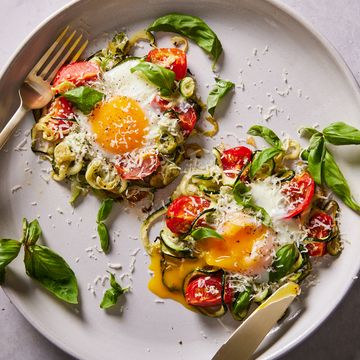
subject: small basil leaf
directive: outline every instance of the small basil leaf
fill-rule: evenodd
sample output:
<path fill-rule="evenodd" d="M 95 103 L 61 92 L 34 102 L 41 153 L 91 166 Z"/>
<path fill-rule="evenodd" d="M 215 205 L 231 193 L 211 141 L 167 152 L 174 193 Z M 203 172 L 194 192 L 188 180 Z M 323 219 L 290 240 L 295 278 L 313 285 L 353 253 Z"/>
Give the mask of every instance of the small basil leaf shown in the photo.
<path fill-rule="evenodd" d="M 0 269 L 4 269 L 8 264 L 16 258 L 20 250 L 21 246 L 21 242 L 17 241 L 18 240 L 6 239 L 1 239 L 0 242 Z"/>
<path fill-rule="evenodd" d="M 251 188 L 240 181 L 237 181 L 233 188 L 233 195 L 236 202 L 240 205 L 245 206 L 251 203 L 252 197 L 250 192 Z"/>
<path fill-rule="evenodd" d="M 269 275 L 270 277 L 270 281 L 278 281 L 285 276 L 288 275 L 297 259 L 299 255 L 299 251 L 295 245 L 296 244 L 290 243 L 292 244 L 287 244 L 283 246 L 277 250 L 275 259 L 272 265 L 272 270 Z"/>
<path fill-rule="evenodd" d="M 108 230 L 105 224 L 101 222 L 100 224 L 99 222 L 97 229 L 99 237 L 102 250 L 106 253 L 107 252 L 108 252 L 110 246 L 109 235 Z"/>
<path fill-rule="evenodd" d="M 101 302 L 100 307 L 103 309 L 107 309 L 113 306 L 117 303 L 119 296 L 127 292 L 129 290 L 126 288 L 122 288 L 116 281 L 114 275 L 110 273 L 110 282 L 111 288 L 106 291 Z"/>
<path fill-rule="evenodd" d="M 307 138 L 311 138 L 312 136 L 313 135 L 319 133 L 317 134 L 321 134 L 321 132 L 320 132 L 314 128 L 304 127 L 306 128 L 301 128 L 299 131 L 300 136 Z"/>
<path fill-rule="evenodd" d="M 272 221 L 270 216 L 265 209 L 259 206 L 255 205 L 251 205 L 251 209 L 252 208 L 254 212 L 260 212 L 261 215 L 260 218 L 262 222 L 265 226 L 269 226 L 269 228 L 272 224 Z"/>
<path fill-rule="evenodd" d="M 277 148 L 267 148 L 258 153 L 256 153 L 251 163 L 250 168 L 249 174 L 250 178 L 253 178 L 266 162 L 272 159 L 282 151 L 283 150 L 281 150 Z"/>
<path fill-rule="evenodd" d="M 41 235 L 42 231 L 38 221 L 36 218 L 35 220 L 34 220 L 28 224 L 28 228 L 26 232 L 25 244 L 28 246 L 36 243 Z"/>
<path fill-rule="evenodd" d="M 178 33 L 194 41 L 199 46 L 212 56 L 215 64 L 222 52 L 222 46 L 217 36 L 205 22 L 200 18 L 188 15 L 176 13 L 170 13 L 155 20 L 148 28 L 149 31 L 161 31 Z"/>
<path fill-rule="evenodd" d="M 218 233 L 214 230 L 210 228 L 204 227 L 200 227 L 192 231 L 191 235 L 195 240 L 199 240 L 207 238 L 216 238 L 223 239 L 223 237 Z"/>
<path fill-rule="evenodd" d="M 22 242 L 23 242 L 27 239 L 28 227 L 28 222 L 26 218 L 23 218 L 22 223 Z"/>
<path fill-rule="evenodd" d="M 308 169 L 314 180 L 317 184 L 322 185 L 322 163 L 325 155 L 325 151 L 326 151 L 324 138 L 321 133 L 316 133 L 310 138 L 310 143 L 308 149 Z"/>
<path fill-rule="evenodd" d="M 209 113 L 213 116 L 216 108 L 222 98 L 232 89 L 233 89 L 235 84 L 232 82 L 216 78 L 215 80 L 216 82 L 214 86 L 210 92 L 207 99 L 207 108 Z"/>
<path fill-rule="evenodd" d="M 159 87 L 162 95 L 166 96 L 170 95 L 174 86 L 175 76 L 174 72 L 156 64 L 144 61 L 141 61 L 135 66 L 130 69 L 131 73 L 138 71 L 141 71 L 147 79 L 155 85 Z"/>
<path fill-rule="evenodd" d="M 252 290 L 248 289 L 239 294 L 233 304 L 232 309 L 233 314 L 238 318 L 241 319 L 245 318 L 247 314 L 251 301 L 251 291 Z"/>
<path fill-rule="evenodd" d="M 255 125 L 250 128 L 247 133 L 254 136 L 258 136 L 263 138 L 267 143 L 273 147 L 280 149 L 282 149 L 282 143 L 279 137 L 270 129 L 264 126 L 259 125 Z"/>
<path fill-rule="evenodd" d="M 356 211 L 360 211 L 360 205 L 353 198 L 348 184 L 345 178 L 330 152 L 326 151 L 324 158 L 322 171 L 323 173 L 323 178 L 326 184 L 347 206 Z"/>
<path fill-rule="evenodd" d="M 60 299 L 71 304 L 78 304 L 78 291 L 77 280 L 72 270 L 63 258 L 45 246 L 33 245 L 25 248 L 25 254 L 24 261 L 27 275 L 40 282 L 40 284 Z"/>
<path fill-rule="evenodd" d="M 240 181 L 237 181 L 234 186 L 233 189 L 233 194 L 234 198 L 237 203 L 245 208 L 251 209 L 253 211 L 257 213 L 260 212 L 261 216 L 260 217 L 263 224 L 267 226 L 271 226 L 272 224 L 271 218 L 264 208 L 258 206 L 253 203 L 251 192 L 251 188 Z"/>
<path fill-rule="evenodd" d="M 360 144 L 360 130 L 343 122 L 335 122 L 323 129 L 323 133 L 327 142 L 336 145 L 341 145 Z"/>
<path fill-rule="evenodd" d="M 104 94 L 94 89 L 84 86 L 82 86 L 77 88 L 67 91 L 63 96 L 79 109 L 79 110 L 85 114 L 89 114 L 93 109 L 98 102 L 102 101 Z"/>
<path fill-rule="evenodd" d="M 99 209 L 97 216 L 97 221 L 98 223 L 103 221 L 107 219 L 111 211 L 113 206 L 114 200 L 110 198 L 108 198 L 103 200 Z"/>

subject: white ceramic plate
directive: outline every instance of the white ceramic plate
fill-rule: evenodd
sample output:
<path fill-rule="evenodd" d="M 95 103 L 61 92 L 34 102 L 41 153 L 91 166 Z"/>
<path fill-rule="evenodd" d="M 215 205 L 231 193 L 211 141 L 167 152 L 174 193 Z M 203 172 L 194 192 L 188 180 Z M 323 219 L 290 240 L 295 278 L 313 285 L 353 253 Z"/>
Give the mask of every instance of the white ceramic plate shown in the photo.
<path fill-rule="evenodd" d="M 90 195 L 73 210 L 68 203 L 69 187 L 48 180 L 49 163 L 41 163 L 31 151 L 27 132 L 33 122 L 31 114 L 0 155 L 2 178 L 0 185 L 0 222 L 1 236 L 19 237 L 22 217 L 33 218 L 38 216 L 45 235 L 46 244 L 64 256 L 75 272 L 80 285 L 80 307 L 68 306 L 57 301 L 25 276 L 21 256 L 9 267 L 5 286 L 6 292 L 16 306 L 33 325 L 58 346 L 81 359 L 192 359 L 209 360 L 229 334 L 219 322 L 188 311 L 175 302 L 155 303 L 156 297 L 147 290 L 149 275 L 147 271 L 148 260 L 141 249 L 136 256 L 129 256 L 142 246 L 138 240 L 140 223 L 136 209 L 125 211 L 121 203 L 114 208 L 112 226 L 113 249 L 109 257 L 97 252 L 94 248 L 97 244 L 95 222 L 99 201 Z M 4 121 L 9 118 L 17 103 L 16 90 L 30 68 L 62 27 L 70 23 L 88 33 L 94 49 L 103 45 L 113 31 L 125 27 L 129 33 L 145 27 L 155 18 L 168 12 L 176 11 L 201 16 L 214 29 L 223 43 L 225 54 L 219 70 L 222 78 L 233 80 L 237 85 L 235 94 L 224 102 L 219 110 L 221 130 L 216 139 L 202 140 L 209 149 L 222 141 L 232 146 L 245 139 L 247 128 L 254 123 L 266 124 L 280 134 L 284 132 L 294 136 L 301 125 L 325 124 L 342 120 L 360 127 L 360 99 L 357 86 L 350 72 L 334 50 L 315 32 L 285 8 L 271 1 L 255 0 L 192 0 L 177 2 L 169 0 L 109 0 L 100 4 L 97 0 L 84 0 L 67 7 L 47 21 L 26 41 L 0 79 L 0 118 Z M 275 358 L 289 349 L 308 335 L 326 318 L 345 294 L 360 266 L 359 219 L 352 211 L 342 207 L 342 228 L 345 249 L 342 255 L 329 266 L 320 266 L 318 283 L 303 295 L 304 310 L 296 321 L 269 336 L 257 353 L 261 359 Z M 93 280 L 106 274 L 108 262 L 119 262 L 124 266 L 117 274 L 126 273 L 134 260 L 133 291 L 126 296 L 125 309 L 121 316 L 118 311 L 103 312 L 99 307 L 104 288 Z M 210 61 L 200 49 L 192 43 L 189 55 L 189 67 L 198 80 L 201 95 L 205 100 L 208 90 L 207 84 L 213 84 Z M 336 155 L 356 195 L 360 195 L 356 183 L 360 173 L 358 149 L 342 148 Z M 88 283 L 95 287 L 95 296 L 88 289 Z M 86 249 L 93 248 L 93 258 Z M 162 37 L 160 44 L 166 44 L 166 38 Z M 164 198 L 169 189 L 159 194 Z M 22 187 L 16 191 L 11 190 L 17 185 Z M 234 325 L 228 322 L 227 327 L 231 330 Z"/>

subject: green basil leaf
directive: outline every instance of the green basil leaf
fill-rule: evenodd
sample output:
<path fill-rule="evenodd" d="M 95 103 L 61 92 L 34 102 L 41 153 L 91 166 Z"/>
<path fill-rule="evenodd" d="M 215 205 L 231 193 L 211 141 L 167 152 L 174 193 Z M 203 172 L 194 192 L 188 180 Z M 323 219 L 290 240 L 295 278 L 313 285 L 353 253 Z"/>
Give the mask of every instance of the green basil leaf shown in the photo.
<path fill-rule="evenodd" d="M 82 86 L 77 88 L 67 91 L 63 96 L 79 109 L 79 110 L 85 114 L 89 114 L 93 109 L 98 102 L 102 101 L 104 94 L 94 89 L 84 86 Z"/>
<path fill-rule="evenodd" d="M 27 239 L 28 227 L 28 222 L 26 218 L 23 218 L 22 223 L 22 242 L 23 242 Z"/>
<path fill-rule="evenodd" d="M 216 238 L 223 239 L 223 237 L 218 233 L 214 230 L 210 228 L 204 227 L 200 227 L 192 231 L 191 235 L 195 240 L 199 240 L 207 238 Z"/>
<path fill-rule="evenodd" d="M 271 281 L 278 281 L 285 276 L 289 274 L 299 255 L 299 251 L 295 245 L 296 244 L 290 243 L 292 244 L 287 244 L 283 246 L 277 250 L 275 259 L 272 265 L 272 270 L 269 275 Z"/>
<path fill-rule="evenodd" d="M 255 125 L 250 128 L 247 133 L 254 136 L 258 136 L 263 138 L 267 143 L 273 147 L 280 149 L 282 149 L 282 143 L 279 137 L 270 129 L 264 126 L 259 125 Z"/>
<path fill-rule="evenodd" d="M 99 222 L 97 229 L 99 237 L 102 250 L 106 253 L 107 252 L 108 252 L 110 246 L 109 235 L 108 230 L 105 224 L 101 222 L 100 224 Z"/>
<path fill-rule="evenodd" d="M 38 221 L 39 220 L 35 219 L 27 225 L 26 235 L 25 242 L 26 245 L 32 245 L 36 243 L 41 235 L 42 231 Z"/>
<path fill-rule="evenodd" d="M 232 309 L 232 312 L 237 316 L 243 319 L 246 315 L 251 302 L 251 291 L 252 290 L 248 289 L 239 294 L 234 302 Z"/>
<path fill-rule="evenodd" d="M 237 203 L 245 208 L 251 209 L 253 211 L 257 213 L 260 212 L 261 214 L 260 218 L 261 218 L 263 224 L 267 226 L 271 226 L 272 224 L 271 218 L 270 216 L 265 209 L 261 207 L 254 204 L 252 198 L 251 192 L 251 188 L 240 181 L 237 181 L 234 186 L 232 191 L 234 198 Z"/>
<path fill-rule="evenodd" d="M 17 241 L 18 240 L 6 239 L 1 239 L 0 242 L 0 269 L 4 269 L 8 264 L 16 258 L 20 250 L 21 246 L 21 242 Z"/>
<path fill-rule="evenodd" d="M 308 149 L 308 169 L 314 180 L 317 184 L 322 185 L 322 163 L 325 155 L 325 151 L 326 151 L 324 138 L 321 133 L 316 133 L 312 135 Z"/>
<path fill-rule="evenodd" d="M 266 162 L 272 159 L 282 151 L 283 150 L 281 150 L 277 148 L 269 148 L 265 149 L 260 152 L 256 153 L 251 163 L 249 172 L 250 178 L 253 178 Z"/>
<path fill-rule="evenodd" d="M 62 257 L 51 250 L 47 247 L 39 245 L 33 245 L 25 248 L 25 254 L 24 261 L 27 275 L 40 282 L 40 284 L 60 299 L 71 304 L 78 304 L 78 289 L 76 277 L 70 267 Z"/>
<path fill-rule="evenodd" d="M 252 199 L 251 191 L 250 193 L 251 188 L 240 181 L 237 181 L 233 188 L 233 195 L 236 202 L 240 205 L 245 206 L 250 204 Z"/>
<path fill-rule="evenodd" d="M 110 282 L 111 288 L 106 291 L 101 302 L 100 307 L 103 309 L 107 309 L 113 306 L 117 303 L 118 299 L 120 296 L 128 291 L 128 288 L 122 288 L 116 281 L 114 275 L 110 273 Z"/>
<path fill-rule="evenodd" d="M 174 72 L 156 64 L 144 61 L 141 61 L 135 66 L 130 69 L 131 73 L 137 71 L 141 71 L 147 79 L 155 85 L 159 87 L 162 96 L 167 96 L 171 95 L 174 86 L 175 76 Z"/>
<path fill-rule="evenodd" d="M 234 88 L 235 84 L 232 82 L 216 78 L 215 80 L 216 82 L 209 94 L 207 100 L 207 108 L 209 113 L 213 116 L 216 108 L 220 101 L 228 92 Z"/>
<path fill-rule="evenodd" d="M 261 220 L 264 225 L 269 227 L 272 226 L 272 221 L 270 216 L 265 209 L 259 206 L 253 204 L 249 206 L 253 209 L 254 212 L 260 212 L 261 216 L 260 217 Z"/>
<path fill-rule="evenodd" d="M 103 200 L 99 209 L 97 216 L 97 221 L 98 223 L 103 221 L 107 219 L 112 209 L 114 202 L 115 201 L 111 198 L 108 198 Z"/>
<path fill-rule="evenodd" d="M 148 28 L 149 31 L 161 31 L 178 33 L 194 41 L 199 46 L 212 56 L 215 65 L 222 52 L 222 46 L 217 36 L 205 22 L 200 18 L 189 15 L 174 13 L 170 13 L 155 20 Z"/>
<path fill-rule="evenodd" d="M 323 129 L 323 133 L 327 142 L 336 145 L 341 145 L 360 144 L 360 130 L 343 122 L 335 122 Z"/>
<path fill-rule="evenodd" d="M 348 184 L 345 178 L 330 152 L 326 151 L 324 158 L 322 170 L 323 174 L 323 178 L 326 184 L 347 206 L 356 211 L 360 211 L 360 205 L 353 198 Z"/>
<path fill-rule="evenodd" d="M 311 138 L 314 134 L 321 134 L 321 132 L 320 132 L 314 128 L 304 127 L 306 128 L 301 128 L 299 131 L 300 136 L 307 138 Z"/>

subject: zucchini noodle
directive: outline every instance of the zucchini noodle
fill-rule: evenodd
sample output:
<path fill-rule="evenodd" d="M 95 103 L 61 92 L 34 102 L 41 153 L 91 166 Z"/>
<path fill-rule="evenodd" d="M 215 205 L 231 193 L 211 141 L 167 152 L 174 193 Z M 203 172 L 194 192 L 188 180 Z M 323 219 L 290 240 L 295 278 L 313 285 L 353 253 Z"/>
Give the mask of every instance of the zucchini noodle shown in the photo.
<path fill-rule="evenodd" d="M 185 144 L 185 158 L 191 158 L 192 155 L 195 155 L 196 158 L 201 158 L 204 154 L 204 150 L 200 145 L 193 143 L 189 144 Z"/>
<path fill-rule="evenodd" d="M 136 32 L 129 40 L 125 50 L 125 53 L 129 52 L 132 47 L 137 43 L 140 41 L 148 41 L 151 47 L 156 47 L 156 43 L 153 34 L 148 31 L 144 30 L 139 30 L 141 31 Z"/>
<path fill-rule="evenodd" d="M 179 36 L 173 36 L 171 39 L 172 44 L 176 47 L 180 48 L 182 50 L 186 53 L 187 52 L 189 47 L 188 44 L 188 40 L 186 38 Z"/>
<path fill-rule="evenodd" d="M 72 151 L 69 145 L 63 142 L 57 145 L 54 150 L 54 159 L 55 167 L 56 171 L 53 172 L 52 176 L 56 181 L 60 181 L 64 179 L 68 176 L 77 174 L 81 171 L 83 164 L 82 158 L 77 158 L 76 153 Z"/>
<path fill-rule="evenodd" d="M 86 180 L 90 185 L 92 187 L 99 190 L 106 190 L 112 192 L 116 194 L 120 194 L 125 191 L 127 186 L 127 182 L 120 177 L 117 172 L 115 166 L 101 159 L 95 158 L 89 164 L 86 171 L 85 176 Z"/>
<path fill-rule="evenodd" d="M 148 216 L 147 218 L 143 223 L 141 227 L 141 237 L 144 248 L 148 254 L 150 254 L 151 246 L 149 236 L 149 232 L 151 227 L 155 221 L 166 213 L 168 208 L 168 205 L 164 205 L 164 206 Z"/>
<path fill-rule="evenodd" d="M 295 141 L 297 140 L 290 139 L 286 139 L 283 145 L 284 147 L 285 152 L 284 159 L 290 160 L 294 160 L 299 158 L 300 153 L 301 149 L 299 142 Z"/>
<path fill-rule="evenodd" d="M 203 135 L 208 137 L 212 137 L 216 135 L 217 134 L 219 130 L 219 126 L 217 120 L 216 120 L 210 115 L 209 115 L 205 118 L 207 122 L 209 122 L 213 127 L 213 129 L 211 130 L 204 130 L 198 127 L 197 128 L 198 131 Z"/>

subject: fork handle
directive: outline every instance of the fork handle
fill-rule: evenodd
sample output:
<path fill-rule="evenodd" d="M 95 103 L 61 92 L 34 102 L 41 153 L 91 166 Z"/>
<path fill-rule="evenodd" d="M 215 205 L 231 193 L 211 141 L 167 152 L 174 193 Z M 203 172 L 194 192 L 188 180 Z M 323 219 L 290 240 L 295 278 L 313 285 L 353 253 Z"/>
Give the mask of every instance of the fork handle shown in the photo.
<path fill-rule="evenodd" d="M 14 130 L 29 110 L 21 103 L 20 107 L 17 110 L 9 121 L 0 133 L 0 150 L 2 149 L 5 144 L 6 144 Z"/>

